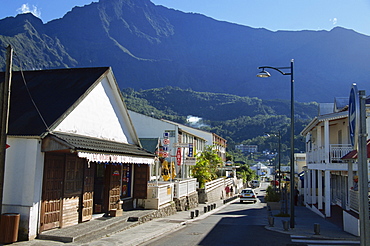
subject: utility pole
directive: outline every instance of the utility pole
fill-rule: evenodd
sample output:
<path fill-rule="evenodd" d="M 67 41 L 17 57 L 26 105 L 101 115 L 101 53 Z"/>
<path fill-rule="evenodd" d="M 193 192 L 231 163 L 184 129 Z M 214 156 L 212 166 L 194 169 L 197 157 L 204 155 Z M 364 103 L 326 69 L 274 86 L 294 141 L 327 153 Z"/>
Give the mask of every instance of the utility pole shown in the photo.
<path fill-rule="evenodd" d="M 6 58 L 6 67 L 5 78 L 4 83 L 0 84 L 0 104 L 1 102 L 0 109 L 0 215 L 2 211 L 4 184 L 5 160 L 6 144 L 8 129 L 9 106 L 10 102 L 10 90 L 11 86 L 12 68 L 12 53 L 13 51 L 10 45 L 7 47 Z"/>
<path fill-rule="evenodd" d="M 359 183 L 359 208 L 360 228 L 360 232 L 361 246 L 365 246 L 370 245 L 369 216 L 369 209 L 368 186 L 368 171 L 367 154 L 367 148 L 366 144 L 367 140 L 366 125 L 366 95 L 364 90 L 360 90 L 359 93 L 360 114 L 360 118 L 358 144 L 358 161 Z"/>

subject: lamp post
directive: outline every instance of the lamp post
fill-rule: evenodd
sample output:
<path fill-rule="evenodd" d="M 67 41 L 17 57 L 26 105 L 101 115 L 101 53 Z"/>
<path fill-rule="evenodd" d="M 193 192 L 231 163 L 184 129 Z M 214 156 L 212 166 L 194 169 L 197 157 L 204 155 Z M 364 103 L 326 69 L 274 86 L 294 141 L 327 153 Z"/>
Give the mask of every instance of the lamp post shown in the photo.
<path fill-rule="evenodd" d="M 257 74 L 257 77 L 266 78 L 272 76 L 264 69 L 271 69 L 275 70 L 279 72 L 283 75 L 290 75 L 291 79 L 291 122 L 290 126 L 291 130 L 290 142 L 291 140 L 290 147 L 290 228 L 294 228 L 295 224 L 294 217 L 294 194 L 295 190 L 294 169 L 294 134 L 294 82 L 293 71 L 294 59 L 292 59 L 291 62 L 290 67 L 280 67 L 262 66 L 257 68 L 262 70 L 261 72 Z M 285 72 L 282 70 L 288 70 L 286 69 L 290 69 L 290 72 Z"/>

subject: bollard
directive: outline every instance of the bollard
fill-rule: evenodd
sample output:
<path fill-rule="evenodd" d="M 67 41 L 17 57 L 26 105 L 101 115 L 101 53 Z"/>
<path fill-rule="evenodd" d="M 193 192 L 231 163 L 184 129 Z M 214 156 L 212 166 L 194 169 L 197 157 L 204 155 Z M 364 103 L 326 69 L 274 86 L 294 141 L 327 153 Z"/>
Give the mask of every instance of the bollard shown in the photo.
<path fill-rule="evenodd" d="M 320 224 L 318 223 L 314 223 L 314 231 L 315 235 L 320 235 Z"/>
<path fill-rule="evenodd" d="M 195 210 L 195 217 L 198 217 L 199 215 L 199 210 Z"/>
<path fill-rule="evenodd" d="M 209 205 L 207 207 L 209 212 L 211 210 L 211 206 Z"/>
<path fill-rule="evenodd" d="M 272 227 L 274 226 L 274 217 L 273 216 L 269 216 L 268 219 L 269 226 Z"/>
<path fill-rule="evenodd" d="M 214 208 L 216 208 L 216 203 L 214 203 Z"/>
<path fill-rule="evenodd" d="M 205 206 L 204 208 L 204 212 L 205 214 L 208 210 L 207 211 L 207 206 Z"/>
<path fill-rule="evenodd" d="M 284 231 L 288 231 L 289 229 L 289 221 L 287 220 L 282 220 L 283 226 Z"/>
<path fill-rule="evenodd" d="M 194 219 L 194 215 L 195 215 L 194 211 L 191 211 L 190 214 L 191 219 Z"/>

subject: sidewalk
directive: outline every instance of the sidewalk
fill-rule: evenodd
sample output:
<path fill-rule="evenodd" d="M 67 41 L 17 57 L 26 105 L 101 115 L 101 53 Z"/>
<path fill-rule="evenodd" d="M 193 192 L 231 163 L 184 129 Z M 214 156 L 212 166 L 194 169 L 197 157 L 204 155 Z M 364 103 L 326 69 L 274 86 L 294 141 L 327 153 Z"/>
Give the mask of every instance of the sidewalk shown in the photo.
<path fill-rule="evenodd" d="M 295 227 L 291 229 L 289 222 L 290 217 L 277 217 L 275 216 L 281 212 L 279 210 L 275 210 L 267 211 L 266 215 L 268 218 L 271 211 L 274 219 L 274 225 L 272 226 L 269 225 L 265 226 L 266 229 L 289 234 L 297 236 L 318 238 L 327 239 L 340 239 L 352 241 L 360 241 L 360 237 L 358 237 L 346 232 L 339 226 L 320 216 L 306 207 L 302 206 L 295 206 Z M 284 230 L 283 221 L 286 220 L 288 224 L 288 230 Z M 319 228 L 319 234 L 315 234 L 315 224 L 318 224 Z"/>
<path fill-rule="evenodd" d="M 135 222 L 127 222 L 128 215 L 140 220 L 142 217 L 149 216 L 154 211 L 150 210 L 127 211 L 124 216 L 120 217 L 104 219 L 97 219 L 71 227 L 55 230 L 59 235 L 68 241 L 68 238 L 74 234 L 74 241 L 67 244 L 72 246 L 83 245 L 95 246 L 136 245 L 145 242 L 149 240 L 182 228 L 185 225 L 194 221 L 200 220 L 216 212 L 235 201 L 237 196 L 224 201 L 220 200 L 214 203 L 207 204 L 200 204 L 197 208 L 186 211 L 182 211 L 168 217 L 153 219 L 145 223 Z M 336 239 L 359 242 L 360 238 L 345 232 L 338 226 L 334 224 L 305 207 L 301 206 L 295 206 L 295 228 L 285 231 L 283 225 L 283 220 L 289 221 L 289 217 L 278 217 L 274 216 L 274 226 L 268 225 L 268 217 L 271 213 L 276 216 L 280 211 L 276 210 L 268 211 L 266 207 L 266 219 L 266 229 L 301 237 Z M 65 243 L 56 241 L 35 239 L 33 241 L 19 242 L 12 244 L 25 246 L 32 245 L 43 246 L 64 245 Z M 314 224 L 320 224 L 320 235 L 315 235 L 314 228 Z M 212 209 L 208 210 L 209 204 L 214 204 Z M 198 217 L 195 217 L 195 210 L 199 211 Z M 191 212 L 194 212 L 194 218 L 191 218 Z M 207 212 L 204 212 L 206 207 Z"/>
<path fill-rule="evenodd" d="M 66 242 L 69 245 L 97 245 L 101 246 L 122 245 L 135 245 L 178 229 L 185 225 L 194 221 L 202 219 L 221 209 L 231 203 L 237 196 L 224 201 L 220 200 L 216 202 L 207 204 L 201 204 L 196 208 L 186 211 L 182 211 L 168 217 L 151 219 L 151 214 L 155 212 L 154 210 L 141 210 L 125 211 L 123 217 L 105 217 L 97 218 L 87 222 L 65 228 L 46 231 L 39 236 L 41 239 L 13 243 L 12 245 L 31 246 L 44 246 L 65 245 Z M 195 218 L 195 210 L 199 210 L 199 215 Z M 191 218 L 191 212 L 194 212 L 194 218 Z M 204 212 L 206 208 L 207 212 Z"/>

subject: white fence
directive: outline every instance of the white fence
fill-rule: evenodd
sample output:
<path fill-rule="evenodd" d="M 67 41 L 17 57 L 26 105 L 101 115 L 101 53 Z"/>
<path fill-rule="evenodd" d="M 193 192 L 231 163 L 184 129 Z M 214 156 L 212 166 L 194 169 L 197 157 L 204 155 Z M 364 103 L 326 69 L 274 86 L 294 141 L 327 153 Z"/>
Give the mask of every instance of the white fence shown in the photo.
<path fill-rule="evenodd" d="M 218 178 L 218 179 L 208 182 L 205 183 L 205 191 L 208 192 L 209 192 L 221 186 L 226 186 L 233 185 L 233 179 L 231 178 L 226 179 L 222 178 Z"/>
<path fill-rule="evenodd" d="M 190 194 L 196 191 L 197 187 L 197 179 L 195 178 L 191 178 L 193 179 L 188 179 L 175 182 L 174 185 L 174 198 L 178 198 L 189 195 Z"/>
<path fill-rule="evenodd" d="M 148 185 L 147 196 L 147 200 L 148 204 L 151 203 L 150 207 L 151 206 L 154 207 L 158 207 L 163 204 L 167 203 L 173 200 L 173 196 L 174 184 L 169 182 L 162 182 L 160 183 L 149 183 Z"/>

